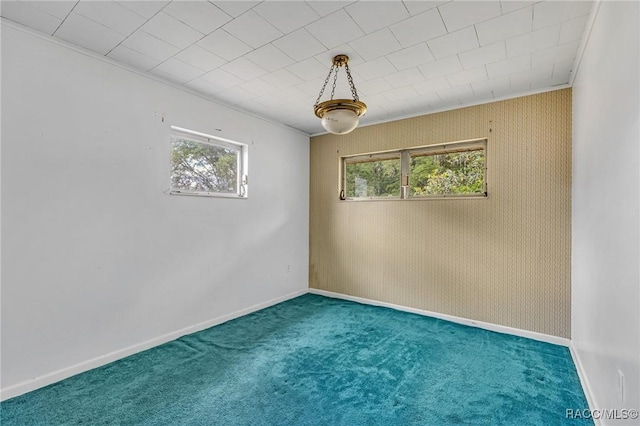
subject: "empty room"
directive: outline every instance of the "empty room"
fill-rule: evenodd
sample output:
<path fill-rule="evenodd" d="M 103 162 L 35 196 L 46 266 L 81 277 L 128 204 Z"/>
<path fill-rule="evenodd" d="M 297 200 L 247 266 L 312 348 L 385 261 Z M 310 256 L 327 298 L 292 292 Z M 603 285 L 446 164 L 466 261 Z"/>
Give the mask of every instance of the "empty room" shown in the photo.
<path fill-rule="evenodd" d="M 640 3 L 633 1 L 582 0 L 316 1 L 0 0 L 1 124 L 0 425 L 639 425 L 640 396 Z"/>

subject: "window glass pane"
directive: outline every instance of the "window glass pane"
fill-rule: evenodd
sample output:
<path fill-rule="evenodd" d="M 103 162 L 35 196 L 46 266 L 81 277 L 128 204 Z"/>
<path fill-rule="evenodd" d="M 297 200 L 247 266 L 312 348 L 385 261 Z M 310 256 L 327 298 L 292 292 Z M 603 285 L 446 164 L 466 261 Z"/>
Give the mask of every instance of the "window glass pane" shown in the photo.
<path fill-rule="evenodd" d="M 400 194 L 400 161 L 398 158 L 382 160 L 352 163 L 346 162 L 346 197 L 350 198 L 369 197 L 389 197 L 393 196 L 398 197 Z"/>
<path fill-rule="evenodd" d="M 178 137 L 173 137 L 171 151 L 171 179 L 172 189 L 193 192 L 203 192 L 236 193 L 238 180 L 238 162 L 240 153 L 239 149 L 212 145 Z"/>
<path fill-rule="evenodd" d="M 410 174 L 410 182 L 411 194 L 415 196 L 450 194 L 476 194 L 484 192 L 485 150 L 474 150 L 468 151 L 411 157 Z"/>

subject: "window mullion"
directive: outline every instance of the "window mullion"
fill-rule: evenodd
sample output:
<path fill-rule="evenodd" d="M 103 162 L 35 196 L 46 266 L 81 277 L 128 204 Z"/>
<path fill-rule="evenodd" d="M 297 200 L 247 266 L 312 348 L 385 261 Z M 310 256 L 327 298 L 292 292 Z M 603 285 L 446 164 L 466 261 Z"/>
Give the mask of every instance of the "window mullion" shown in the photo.
<path fill-rule="evenodd" d="M 407 150 L 403 150 L 401 153 L 401 191 L 400 195 L 401 199 L 409 199 L 409 187 L 410 165 L 410 152 Z"/>

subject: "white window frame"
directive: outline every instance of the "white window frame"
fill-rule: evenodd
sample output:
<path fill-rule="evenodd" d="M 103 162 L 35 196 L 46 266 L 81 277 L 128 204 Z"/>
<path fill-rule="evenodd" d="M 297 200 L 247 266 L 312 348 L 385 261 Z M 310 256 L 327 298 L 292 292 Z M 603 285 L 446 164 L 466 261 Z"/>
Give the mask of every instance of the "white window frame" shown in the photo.
<path fill-rule="evenodd" d="M 339 195 L 340 201 L 377 201 L 386 200 L 390 201 L 407 200 L 461 199 L 484 199 L 488 198 L 487 169 L 487 148 L 489 141 L 485 138 L 443 143 L 393 150 L 373 152 L 364 154 L 357 154 L 340 157 Z M 415 195 L 410 194 L 410 182 L 411 156 L 434 155 L 468 151 L 482 149 L 485 155 L 483 183 L 483 193 L 463 194 L 449 194 Z M 346 197 L 346 191 L 347 184 L 346 180 L 347 174 L 346 170 L 347 164 L 362 162 L 398 158 L 400 162 L 401 175 L 399 180 L 400 196 L 356 197 Z"/>
<path fill-rule="evenodd" d="M 238 157 L 236 181 L 236 191 L 232 193 L 208 191 L 192 191 L 181 189 L 174 189 L 170 177 L 169 181 L 170 189 L 169 194 L 174 195 L 217 197 L 244 199 L 248 198 L 248 145 L 227 139 L 175 126 L 171 126 L 170 150 L 175 138 L 186 139 L 192 142 L 237 150 L 239 154 Z"/>

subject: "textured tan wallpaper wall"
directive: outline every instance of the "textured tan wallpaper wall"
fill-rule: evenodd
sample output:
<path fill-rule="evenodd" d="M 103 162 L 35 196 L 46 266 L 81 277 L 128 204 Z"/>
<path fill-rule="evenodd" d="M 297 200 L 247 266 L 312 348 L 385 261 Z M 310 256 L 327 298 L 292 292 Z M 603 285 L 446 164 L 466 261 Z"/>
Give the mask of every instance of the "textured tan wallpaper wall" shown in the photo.
<path fill-rule="evenodd" d="M 563 337 L 570 338 L 571 90 L 565 89 L 540 94 L 360 128 L 345 136 L 325 135 L 311 138 L 310 245 L 310 287 L 468 318 Z M 468 139 L 487 138 L 487 166 L 488 198 L 403 201 L 339 201 L 339 156 Z"/>

